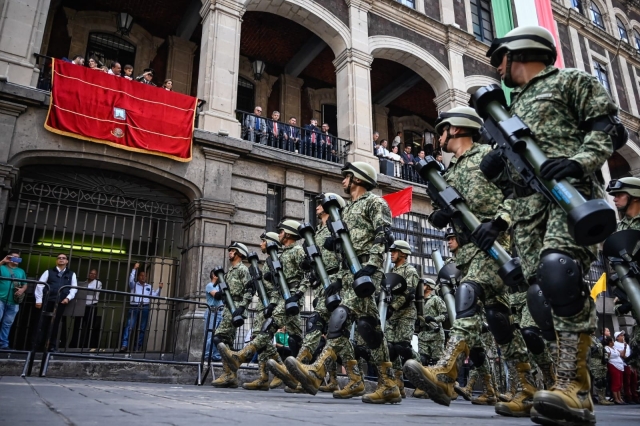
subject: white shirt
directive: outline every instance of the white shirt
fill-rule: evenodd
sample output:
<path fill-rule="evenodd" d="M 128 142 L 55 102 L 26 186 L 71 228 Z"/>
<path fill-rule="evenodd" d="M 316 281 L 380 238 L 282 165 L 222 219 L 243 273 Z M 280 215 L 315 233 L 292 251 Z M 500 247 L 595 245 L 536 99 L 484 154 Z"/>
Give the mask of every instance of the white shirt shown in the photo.
<path fill-rule="evenodd" d="M 624 354 L 624 358 L 629 357 L 631 352 L 630 349 L 629 345 L 623 342 L 614 341 L 614 348 L 618 351 L 625 351 Z M 625 361 L 622 361 L 625 366 L 627 364 L 623 362 Z"/>
<path fill-rule="evenodd" d="M 624 371 L 625 364 L 624 363 L 621 358 L 619 350 L 615 347 L 615 342 L 613 348 L 606 345 L 605 349 L 609 354 L 609 363 L 613 365 L 614 367 L 620 371 Z M 622 348 L 619 349 L 622 350 Z"/>
<path fill-rule="evenodd" d="M 130 296 L 130 305 L 139 305 L 141 302 L 144 306 L 150 303 L 150 299 L 147 297 L 140 297 L 146 295 L 159 296 L 161 289 L 153 290 L 152 285 L 147 283 L 142 284 L 135 281 L 136 279 L 137 270 L 133 269 L 130 275 L 129 285 L 131 293 L 137 296 Z"/>
<path fill-rule="evenodd" d="M 97 304 L 99 300 L 99 292 L 85 292 L 87 293 L 86 300 L 86 305 L 92 305 Z M 86 288 L 99 290 L 102 289 L 102 283 L 98 280 L 94 280 L 88 284 Z"/>
<path fill-rule="evenodd" d="M 36 303 L 42 303 L 44 284 L 37 284 L 35 292 Z M 71 288 L 67 298 L 70 302 L 74 298 L 77 291 L 76 288 Z M 47 282 L 49 275 L 49 270 L 46 270 L 41 276 L 39 280 L 41 282 Z M 76 275 L 77 274 L 73 273 L 71 279 L 71 286 L 77 287 L 77 282 Z M 63 272 L 66 268 L 62 270 L 56 266 L 56 268 L 59 272 Z"/>
<path fill-rule="evenodd" d="M 385 148 L 383 147 L 379 147 L 377 153 L 378 156 L 386 157 L 389 155 L 389 151 Z"/>

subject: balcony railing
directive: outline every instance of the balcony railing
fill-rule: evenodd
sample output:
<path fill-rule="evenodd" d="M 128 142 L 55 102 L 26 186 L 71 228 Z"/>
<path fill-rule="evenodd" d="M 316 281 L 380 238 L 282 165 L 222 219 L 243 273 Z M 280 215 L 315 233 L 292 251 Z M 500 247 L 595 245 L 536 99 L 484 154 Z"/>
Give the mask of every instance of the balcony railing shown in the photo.
<path fill-rule="evenodd" d="M 380 157 L 380 173 L 400 179 L 409 182 L 425 185 L 427 184 L 415 170 L 411 164 L 405 164 L 401 162 L 392 160 L 388 158 L 384 158 Z"/>
<path fill-rule="evenodd" d="M 242 124 L 242 138 L 255 143 L 301 155 L 335 163 L 344 164 L 352 142 L 335 136 L 329 133 L 324 133 L 317 127 L 306 126 L 302 128 L 284 123 L 252 114 L 247 112 L 237 111 Z"/>

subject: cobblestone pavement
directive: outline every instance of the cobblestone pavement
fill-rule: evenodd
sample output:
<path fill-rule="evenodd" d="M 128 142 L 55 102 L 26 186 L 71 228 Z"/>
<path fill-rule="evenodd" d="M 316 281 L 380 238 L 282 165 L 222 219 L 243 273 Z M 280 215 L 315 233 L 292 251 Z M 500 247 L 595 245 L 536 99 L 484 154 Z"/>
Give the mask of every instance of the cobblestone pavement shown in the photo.
<path fill-rule="evenodd" d="M 207 385 L 200 387 L 185 385 L 155 384 L 135 382 L 117 382 L 90 380 L 6 377 L 0 377 L 0 424 L 13 425 L 44 424 L 48 426 L 67 425 L 108 425 L 113 426 L 165 424 L 174 425 L 194 425 L 224 422 L 229 425 L 241 423 L 255 425 L 379 425 L 417 424 L 460 425 L 532 425 L 529 419 L 502 418 L 494 413 L 493 407 L 475 406 L 463 401 L 454 401 L 450 407 L 444 407 L 427 400 L 407 399 L 395 406 L 379 406 L 364 404 L 359 399 L 345 400 L 334 400 L 330 394 L 306 395 L 289 395 L 280 390 L 265 392 L 251 392 L 240 389 L 220 390 Z M 598 423 L 602 425 L 638 425 L 640 405 L 597 407 Z"/>

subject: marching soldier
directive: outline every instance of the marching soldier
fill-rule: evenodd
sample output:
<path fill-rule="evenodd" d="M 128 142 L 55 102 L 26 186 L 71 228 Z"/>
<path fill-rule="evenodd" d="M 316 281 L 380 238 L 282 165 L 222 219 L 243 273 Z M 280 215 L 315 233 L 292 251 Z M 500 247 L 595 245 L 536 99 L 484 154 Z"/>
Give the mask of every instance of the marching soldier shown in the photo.
<path fill-rule="evenodd" d="M 289 336 L 289 344 L 292 354 L 299 356 L 302 332 L 299 314 L 293 315 L 287 315 L 285 311 L 285 300 L 278 292 L 277 296 L 273 294 L 269 305 L 264 312 L 267 319 L 263 324 L 257 337 L 238 352 L 231 351 L 223 342 L 218 346 L 219 352 L 231 371 L 236 372 L 242 363 L 248 362 L 256 352 L 259 352 L 259 362 L 267 363 L 270 359 L 278 363 L 277 351 L 272 343 L 274 335 L 278 328 L 286 326 Z M 282 246 L 282 252 L 280 259 L 286 282 L 292 295 L 286 302 L 296 302 L 299 306 L 307 288 L 308 283 L 300 266 L 305 257 L 302 247 L 295 244 L 299 237 L 297 230 L 300 224 L 292 220 L 285 220 L 278 225 L 279 235 L 279 240 Z M 266 275 L 266 280 L 275 279 L 275 270 Z M 308 358 L 312 355 L 305 352 L 301 355 Z M 278 286 L 274 286 L 274 292 L 278 291 Z"/>
<path fill-rule="evenodd" d="M 348 270 L 342 270 L 342 281 L 333 282 L 326 294 L 332 294 L 341 290 L 342 304 L 332 312 L 329 322 L 326 347 L 313 365 L 305 365 L 289 356 L 285 362 L 290 373 L 300 381 L 303 387 L 308 393 L 315 394 L 326 373 L 325 363 L 330 360 L 334 362 L 339 355 L 351 377 L 359 377 L 361 373 L 351 374 L 358 366 L 354 353 L 354 349 L 349 339 L 349 329 L 351 324 L 356 321 L 358 331 L 371 351 L 371 358 L 378 368 L 378 386 L 375 392 L 363 396 L 362 401 L 366 403 L 399 403 L 402 399 L 398 388 L 395 383 L 392 365 L 389 359 L 387 343 L 381 328 L 378 310 L 373 295 L 361 298 L 356 295 L 352 287 L 354 280 L 363 276 L 369 276 L 378 289 L 382 278 L 383 259 L 391 223 L 391 213 L 388 205 L 384 200 L 370 192 L 377 184 L 377 174 L 372 166 L 364 162 L 348 163 L 342 170 L 344 191 L 351 196 L 351 200 L 343 210 L 342 217 L 349 231 L 353 248 L 360 259 L 363 268 L 354 275 Z"/>
<path fill-rule="evenodd" d="M 424 367 L 414 360 L 409 360 L 405 365 L 405 371 L 416 387 L 426 390 L 433 401 L 447 406 L 455 393 L 454 384 L 458 374 L 457 359 L 462 352 L 469 357 L 477 368 L 486 362 L 486 354 L 480 341 L 482 323 L 480 314 L 484 305 L 488 325 L 500 348 L 502 355 L 508 362 L 516 364 L 520 391 L 511 402 L 496 404 L 497 414 L 513 416 L 527 416 L 531 407 L 531 398 L 534 392 L 528 355 L 521 334 L 513 332 L 510 308 L 505 286 L 498 274 L 499 265 L 486 253 L 485 239 L 500 237 L 499 243 L 508 248 L 508 237 L 505 233 L 510 224 L 510 217 L 507 211 L 500 208 L 503 196 L 499 188 L 487 180 L 478 167 L 484 156 L 492 149 L 488 146 L 475 143 L 484 122 L 473 109 L 468 107 L 457 107 L 441 114 L 436 125 L 436 131 L 440 136 L 440 142 L 444 151 L 454 153 L 456 161 L 451 164 L 444 177 L 449 184 L 460 192 L 467 201 L 470 210 L 483 222 L 475 232 L 476 243 L 461 244 L 456 255 L 456 263 L 463 276 L 455 294 L 457 314 L 444 355 L 434 367 Z M 444 228 L 452 219 L 450 211 L 438 210 L 429 216 L 429 221 L 437 228 Z"/>
<path fill-rule="evenodd" d="M 596 258 L 597 245 L 579 246 L 569 232 L 567 213 L 557 204 L 549 201 L 542 195 L 517 182 L 510 185 L 515 191 L 511 209 L 514 222 L 513 237 L 525 277 L 538 291 L 529 291 L 528 307 L 543 333 L 556 331 L 557 345 L 556 383 L 551 389 L 535 392 L 531 414 L 533 422 L 548 425 L 595 424 L 587 359 L 591 342 L 590 335 L 596 324 L 595 306 L 582 276 Z M 487 55 L 500 74 L 506 86 L 515 88 L 509 113 L 518 115 L 530 128 L 540 149 L 549 159 L 540 166 L 539 176 L 547 181 L 567 178 L 574 187 L 589 198 L 602 198 L 604 194 L 595 176 L 625 133 L 617 117 L 617 108 L 604 88 L 593 76 L 575 69 L 558 69 L 553 67 L 558 52 L 552 34 L 541 26 L 518 27 L 499 39 L 495 39 Z M 505 164 L 498 151 L 493 151 L 483 162 L 481 169 L 489 179 L 496 180 L 502 176 L 514 178 L 512 173 L 504 173 Z M 546 319 L 549 304 L 552 312 L 552 322 Z"/>
<path fill-rule="evenodd" d="M 242 262 L 249 254 L 247 247 L 243 243 L 232 242 L 228 248 L 228 257 L 230 264 L 229 269 L 225 275 L 225 281 L 228 285 L 231 296 L 236 304 L 236 311 L 231 313 L 226 305 L 223 314 L 223 318 L 213 337 L 212 343 L 217 346 L 225 344 L 231 346 L 235 340 L 237 328 L 232 323 L 232 318 L 240 315 L 244 316 L 245 308 L 250 304 L 253 297 L 253 291 L 246 285 L 251 282 L 251 277 L 247 267 Z M 228 365 L 223 359 L 223 374 L 212 382 L 213 387 L 237 388 L 238 384 L 236 371 L 231 370 Z M 223 292 L 216 292 L 215 298 L 219 300 L 223 299 Z"/>
<path fill-rule="evenodd" d="M 396 240 L 390 248 L 391 261 L 394 265 L 392 272 L 401 276 L 405 279 L 407 286 L 404 294 L 394 295 L 391 303 L 388 307 L 385 334 L 389 347 L 389 354 L 395 370 L 395 380 L 402 398 L 406 397 L 402 372 L 403 362 L 409 359 L 413 359 L 413 353 L 411 341 L 415 332 L 415 325 L 417 317 L 417 311 L 414 301 L 419 278 L 417 270 L 406 260 L 411 253 L 411 247 L 406 241 Z"/>

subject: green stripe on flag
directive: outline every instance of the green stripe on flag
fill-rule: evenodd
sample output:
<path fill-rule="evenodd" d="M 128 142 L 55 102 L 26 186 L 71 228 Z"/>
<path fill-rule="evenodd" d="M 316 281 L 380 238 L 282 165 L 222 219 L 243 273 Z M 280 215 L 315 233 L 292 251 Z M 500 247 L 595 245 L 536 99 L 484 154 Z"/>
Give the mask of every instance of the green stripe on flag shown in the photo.
<path fill-rule="evenodd" d="M 513 15 L 512 11 L 511 0 L 492 0 L 492 5 L 496 36 L 499 38 L 503 36 L 514 28 Z M 503 82 L 502 86 L 508 103 L 510 103 L 510 95 L 511 89 L 507 88 Z"/>

